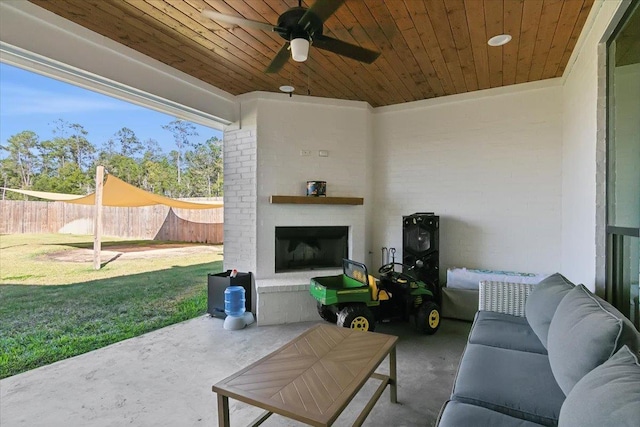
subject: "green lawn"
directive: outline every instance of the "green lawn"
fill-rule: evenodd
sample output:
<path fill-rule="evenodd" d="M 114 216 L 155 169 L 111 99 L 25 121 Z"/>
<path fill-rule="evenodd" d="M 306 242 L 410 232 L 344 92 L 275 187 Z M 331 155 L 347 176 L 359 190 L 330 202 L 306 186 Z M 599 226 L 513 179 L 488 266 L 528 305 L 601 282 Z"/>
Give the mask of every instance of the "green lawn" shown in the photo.
<path fill-rule="evenodd" d="M 51 260 L 49 254 L 75 250 L 92 241 L 90 236 L 46 235 L 11 235 L 0 237 L 0 379 L 92 350 L 206 313 L 207 298 L 206 291 L 207 274 L 220 272 L 222 268 L 222 251 L 178 256 L 173 255 L 148 259 L 115 259 L 98 271 L 93 270 L 90 262 L 64 262 Z"/>

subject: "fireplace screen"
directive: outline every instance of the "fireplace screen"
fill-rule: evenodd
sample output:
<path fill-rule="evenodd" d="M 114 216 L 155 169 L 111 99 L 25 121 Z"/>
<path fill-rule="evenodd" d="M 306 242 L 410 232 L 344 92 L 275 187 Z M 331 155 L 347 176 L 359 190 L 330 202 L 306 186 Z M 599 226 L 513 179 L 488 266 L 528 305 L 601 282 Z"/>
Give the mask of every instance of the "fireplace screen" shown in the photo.
<path fill-rule="evenodd" d="M 313 226 L 311 227 L 275 227 L 275 273 L 281 272 L 335 268 L 341 268 L 343 259 L 348 257 L 348 226 Z"/>

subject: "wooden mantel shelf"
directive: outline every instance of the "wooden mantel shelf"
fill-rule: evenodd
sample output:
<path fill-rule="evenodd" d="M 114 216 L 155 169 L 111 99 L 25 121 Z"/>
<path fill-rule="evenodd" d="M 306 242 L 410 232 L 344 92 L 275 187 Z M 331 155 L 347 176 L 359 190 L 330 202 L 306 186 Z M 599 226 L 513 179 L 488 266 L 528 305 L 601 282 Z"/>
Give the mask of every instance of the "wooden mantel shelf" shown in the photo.
<path fill-rule="evenodd" d="M 270 204 L 306 204 L 329 205 L 363 205 L 365 199 L 356 197 L 324 197 L 302 196 L 294 196 L 272 195 L 270 198 Z"/>

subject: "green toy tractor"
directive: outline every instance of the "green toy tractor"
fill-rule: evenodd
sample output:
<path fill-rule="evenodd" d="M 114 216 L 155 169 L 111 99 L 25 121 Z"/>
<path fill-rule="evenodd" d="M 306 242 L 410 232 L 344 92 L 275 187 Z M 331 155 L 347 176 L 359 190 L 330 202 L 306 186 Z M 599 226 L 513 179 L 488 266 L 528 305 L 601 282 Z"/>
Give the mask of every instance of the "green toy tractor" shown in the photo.
<path fill-rule="evenodd" d="M 343 259 L 343 275 L 316 277 L 311 279 L 310 293 L 317 301 L 318 313 L 323 319 L 339 326 L 366 331 L 374 331 L 376 321 L 384 322 L 394 320 L 412 321 L 418 331 L 427 334 L 435 334 L 440 324 L 440 308 L 436 301 L 439 289 L 432 289 L 409 273 L 412 268 L 393 262 L 382 266 L 379 270 L 381 276 L 380 280 L 368 274 L 366 265 L 347 259 Z M 397 266 L 402 267 L 403 271 L 395 271 Z"/>

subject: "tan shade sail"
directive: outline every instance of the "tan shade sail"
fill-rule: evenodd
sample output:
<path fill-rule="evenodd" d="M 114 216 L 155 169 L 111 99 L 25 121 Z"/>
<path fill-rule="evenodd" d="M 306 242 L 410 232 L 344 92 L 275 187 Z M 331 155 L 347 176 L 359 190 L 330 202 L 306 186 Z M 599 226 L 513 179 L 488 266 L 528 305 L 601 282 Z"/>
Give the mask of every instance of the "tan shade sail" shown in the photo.
<path fill-rule="evenodd" d="M 222 202 L 199 203 L 183 201 L 166 197 L 148 192 L 138 188 L 123 181 L 112 175 L 108 175 L 104 184 L 102 205 L 113 207 L 138 207 L 155 205 L 160 204 L 176 208 L 189 209 L 205 209 L 220 208 L 224 206 Z M 86 196 L 82 196 L 67 194 L 13 189 L 5 188 L 6 190 L 34 197 L 50 200 L 77 204 L 90 205 L 95 205 L 95 194 L 90 194 Z"/>
<path fill-rule="evenodd" d="M 72 200 L 81 198 L 86 196 L 68 194 L 28 190 L 14 189 L 4 187 L 0 187 L 3 190 L 9 191 L 33 197 L 40 198 L 57 201 L 63 201 L 67 202 Z"/>

